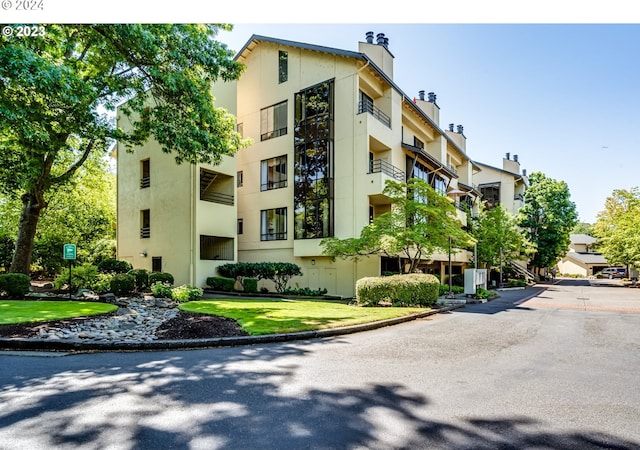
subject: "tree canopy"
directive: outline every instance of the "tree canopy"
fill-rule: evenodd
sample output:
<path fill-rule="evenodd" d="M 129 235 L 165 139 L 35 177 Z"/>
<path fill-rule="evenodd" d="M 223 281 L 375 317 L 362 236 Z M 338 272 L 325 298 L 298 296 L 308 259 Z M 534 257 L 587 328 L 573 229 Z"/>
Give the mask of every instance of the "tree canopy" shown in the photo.
<path fill-rule="evenodd" d="M 22 201 L 22 210 L 12 271 L 28 273 L 36 230 L 40 214 L 48 206 L 51 194 L 68 182 L 93 153 L 104 155 L 113 140 L 117 140 L 129 151 L 153 136 L 166 153 L 172 153 L 178 163 L 219 163 L 221 155 L 232 154 L 245 144 L 235 130 L 235 118 L 223 109 L 215 107 L 210 85 L 219 78 L 225 81 L 238 79 L 244 67 L 232 59 L 233 53 L 214 39 L 220 28 L 230 29 L 226 25 L 139 24 L 100 24 L 96 25 L 48 25 L 46 36 L 31 39 L 0 36 L 0 192 Z M 118 104 L 119 114 L 129 117 L 132 127 L 127 131 L 117 128 L 111 117 Z"/>
<path fill-rule="evenodd" d="M 614 191 L 605 201 L 605 209 L 598 214 L 596 222 L 593 227 L 595 236 L 599 239 L 598 248 L 610 264 L 615 265 L 619 264 L 636 266 L 640 264 L 640 190 L 636 187 L 629 190 L 619 189 Z"/>
<path fill-rule="evenodd" d="M 568 252 L 570 241 L 570 235 L 578 221 L 575 203 L 570 200 L 570 192 L 566 182 L 553 180 L 540 172 L 534 172 L 529 177 L 530 185 L 525 194 L 525 206 L 520 209 L 518 216 L 518 223 L 525 231 L 526 238 L 534 244 L 536 249 L 531 261 L 532 266 L 539 269 L 550 267 L 556 264 L 559 259 Z"/>
<path fill-rule="evenodd" d="M 462 223 L 457 219 L 455 208 L 450 200 L 437 192 L 426 182 L 417 178 L 412 178 L 405 183 L 387 180 L 383 193 L 390 199 L 391 210 L 380 215 L 362 229 L 359 237 L 340 239 L 334 237 L 321 240 L 323 254 L 336 258 L 350 258 L 355 260 L 366 255 L 381 254 L 398 260 L 400 266 L 407 273 L 415 272 L 421 260 L 427 259 L 436 251 L 448 251 L 453 245 L 453 252 L 456 248 L 465 248 L 473 244 L 473 238 L 462 229 Z M 408 264 L 401 264 L 402 260 L 407 260 Z"/>
<path fill-rule="evenodd" d="M 502 205 L 498 204 L 494 207 L 486 209 L 482 207 L 477 218 L 472 221 L 472 234 L 477 242 L 477 261 L 479 266 L 490 268 L 498 266 L 501 260 L 505 263 L 519 259 L 523 253 L 527 254 L 532 252 L 534 247 L 526 238 L 517 224 L 516 218 L 504 209 Z"/>

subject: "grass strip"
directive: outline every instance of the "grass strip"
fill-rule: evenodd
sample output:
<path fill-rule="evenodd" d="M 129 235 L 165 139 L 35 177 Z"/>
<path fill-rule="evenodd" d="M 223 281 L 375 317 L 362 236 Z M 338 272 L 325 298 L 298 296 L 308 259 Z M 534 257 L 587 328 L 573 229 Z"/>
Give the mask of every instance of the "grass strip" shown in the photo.
<path fill-rule="evenodd" d="M 4 301 L 0 301 L 0 325 L 39 322 L 98 315 L 109 313 L 117 310 L 118 306 L 109 304 L 96 302 L 60 301 L 43 301 L 8 300 Z"/>
<path fill-rule="evenodd" d="M 413 313 L 428 310 L 427 308 L 407 307 L 364 307 L 347 305 L 339 303 L 312 301 L 269 300 L 251 299 L 207 299 L 181 304 L 178 309 L 188 312 L 220 316 L 235 319 L 245 331 L 252 335 L 276 334 L 334 328 L 372 322 L 409 315 Z"/>

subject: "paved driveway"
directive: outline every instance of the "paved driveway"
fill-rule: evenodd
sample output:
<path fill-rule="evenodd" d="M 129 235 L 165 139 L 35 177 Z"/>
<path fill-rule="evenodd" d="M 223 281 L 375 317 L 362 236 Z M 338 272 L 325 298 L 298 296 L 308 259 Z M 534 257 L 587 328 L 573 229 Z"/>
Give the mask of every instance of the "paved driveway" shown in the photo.
<path fill-rule="evenodd" d="M 561 283 L 544 290 L 504 291 L 502 299 L 383 329 L 327 339 L 243 347 L 188 351 L 85 354 L 48 357 L 0 353 L 0 449 L 28 449 L 355 449 L 640 449 L 640 314 L 614 311 L 565 309 L 558 306 L 578 301 L 607 302 L 613 290 Z M 518 304 L 523 295 L 540 295 Z"/>
<path fill-rule="evenodd" d="M 526 307 L 535 308 L 549 308 L 617 312 L 640 313 L 640 288 L 634 288 L 624 287 L 619 280 L 561 279 L 550 285 L 546 290 L 535 297 L 523 303 Z"/>

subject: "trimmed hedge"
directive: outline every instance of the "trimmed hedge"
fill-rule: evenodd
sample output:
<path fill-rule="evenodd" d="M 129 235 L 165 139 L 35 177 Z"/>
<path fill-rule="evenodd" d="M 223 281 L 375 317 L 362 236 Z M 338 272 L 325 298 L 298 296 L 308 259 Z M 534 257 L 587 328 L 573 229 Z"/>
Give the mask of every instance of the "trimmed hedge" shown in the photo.
<path fill-rule="evenodd" d="M 131 269 L 128 273 L 134 276 L 136 290 L 141 291 L 149 287 L 149 272 L 145 269 Z"/>
<path fill-rule="evenodd" d="M 211 289 L 219 291 L 232 292 L 234 289 L 235 279 L 226 277 L 209 277 L 206 279 L 206 283 Z"/>
<path fill-rule="evenodd" d="M 428 274 L 407 274 L 403 275 L 395 275 L 383 277 L 368 277 L 358 280 L 356 284 L 356 294 L 358 304 L 365 306 L 377 306 L 381 302 L 389 302 L 396 306 L 424 306 L 426 307 L 434 305 L 438 300 L 439 282 L 435 276 Z"/>
<path fill-rule="evenodd" d="M 149 285 L 153 285 L 157 283 L 166 283 L 170 285 L 174 285 L 174 279 L 173 275 L 167 272 L 151 272 L 148 276 L 148 281 Z"/>
<path fill-rule="evenodd" d="M 97 266 L 97 270 L 102 273 L 108 273 L 125 274 L 134 268 L 132 266 L 128 261 L 110 258 L 101 261 Z"/>
<path fill-rule="evenodd" d="M 133 292 L 135 288 L 135 279 L 133 275 L 129 274 L 116 274 L 111 278 L 110 283 L 110 288 L 111 292 L 117 296 L 124 296 L 129 294 Z"/>
<path fill-rule="evenodd" d="M 254 278 L 244 278 L 242 282 L 243 288 L 244 288 L 244 292 L 251 293 L 257 293 L 258 291 L 258 280 Z"/>
<path fill-rule="evenodd" d="M 235 279 L 242 277 L 256 278 L 257 280 L 266 279 L 273 281 L 275 285 L 276 292 L 281 293 L 286 289 L 288 283 L 292 277 L 302 275 L 301 267 L 293 263 L 281 262 L 269 262 L 249 263 L 241 262 L 239 263 L 229 263 L 221 265 L 217 269 L 219 274 L 224 277 Z"/>
<path fill-rule="evenodd" d="M 4 296 L 12 298 L 20 298 L 25 296 L 30 291 L 30 278 L 28 275 L 20 273 L 7 273 L 5 274 L 0 274 L 0 296 Z"/>

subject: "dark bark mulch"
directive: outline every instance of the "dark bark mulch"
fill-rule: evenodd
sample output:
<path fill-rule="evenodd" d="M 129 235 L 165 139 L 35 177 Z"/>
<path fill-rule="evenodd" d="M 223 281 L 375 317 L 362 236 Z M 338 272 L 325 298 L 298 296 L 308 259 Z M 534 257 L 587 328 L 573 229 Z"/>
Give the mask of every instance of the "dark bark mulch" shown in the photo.
<path fill-rule="evenodd" d="M 235 320 L 216 316 L 188 313 L 180 311 L 177 317 L 162 324 L 156 331 L 157 338 L 167 340 L 213 338 L 220 337 L 243 336 L 248 335 Z M 29 338 L 38 337 L 39 329 L 60 328 L 67 328 L 73 324 L 81 322 L 89 318 L 77 318 L 31 324 L 0 325 L 0 337 L 21 338 Z"/>

